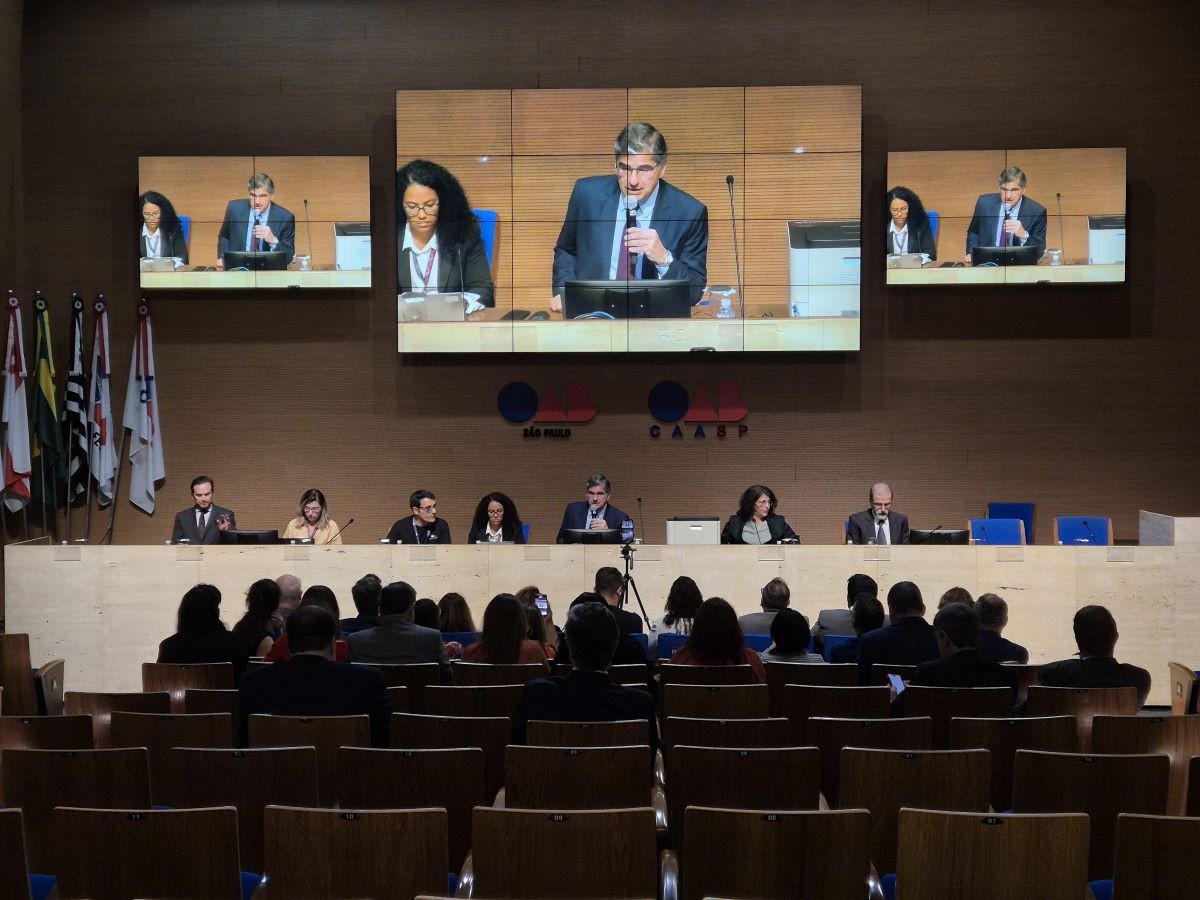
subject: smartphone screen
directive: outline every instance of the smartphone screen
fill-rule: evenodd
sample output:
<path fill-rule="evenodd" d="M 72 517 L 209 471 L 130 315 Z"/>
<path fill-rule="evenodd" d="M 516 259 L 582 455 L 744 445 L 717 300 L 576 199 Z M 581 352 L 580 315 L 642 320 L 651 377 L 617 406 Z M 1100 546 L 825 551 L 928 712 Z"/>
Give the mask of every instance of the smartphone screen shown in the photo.
<path fill-rule="evenodd" d="M 900 675 L 894 674 L 889 674 L 888 678 L 891 685 L 895 690 L 898 696 L 899 695 L 905 692 L 906 686 Z"/>
<path fill-rule="evenodd" d="M 544 594 L 538 594 L 535 599 L 536 604 L 542 616 L 546 616 L 548 613 L 548 597 Z"/>

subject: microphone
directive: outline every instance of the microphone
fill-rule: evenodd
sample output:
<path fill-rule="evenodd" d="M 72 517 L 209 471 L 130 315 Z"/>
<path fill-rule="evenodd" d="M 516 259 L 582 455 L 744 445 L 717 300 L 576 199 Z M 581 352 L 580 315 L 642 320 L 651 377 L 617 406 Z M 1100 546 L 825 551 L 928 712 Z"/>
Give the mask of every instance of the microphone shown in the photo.
<path fill-rule="evenodd" d="M 931 541 L 933 537 L 934 533 L 942 529 L 944 525 L 940 524 L 934 528 L 928 531 L 921 541 L 912 543 L 925 543 Z"/>
<path fill-rule="evenodd" d="M 644 518 L 642 499 L 639 495 L 636 500 L 638 506 L 639 528 L 643 536 L 643 540 L 645 539 Z"/>
<path fill-rule="evenodd" d="M 1057 209 L 1059 218 L 1060 228 L 1060 247 L 1064 258 L 1063 260 L 1065 263 L 1065 239 L 1063 227 L 1063 216 L 1061 202 L 1061 192 L 1056 192 Z"/>
<path fill-rule="evenodd" d="M 982 532 L 984 539 L 984 544 L 990 544 L 990 540 L 987 534 L 986 527 L 981 524 L 980 527 L 980 531 Z M 978 543 L 978 541 L 975 542 Z"/>
<path fill-rule="evenodd" d="M 729 195 L 735 259 L 735 272 L 737 280 L 739 300 L 744 318 L 745 312 L 745 301 L 742 280 L 742 272 L 740 264 L 740 255 L 736 219 L 734 197 L 734 176 L 730 173 L 725 179 Z"/>
<path fill-rule="evenodd" d="M 1006 231 L 1002 231 L 1002 246 L 1007 247 L 1011 246 L 1011 236 Z M 1005 222 L 1009 221 L 1011 217 L 1011 205 L 1007 203 L 1003 203 L 1004 217 Z"/>
<path fill-rule="evenodd" d="M 335 534 L 331 536 L 328 543 L 332 543 L 332 541 L 336 538 L 347 528 L 354 523 L 355 519 L 356 518 L 352 517 L 342 526 L 341 526 Z"/>
<path fill-rule="evenodd" d="M 308 247 L 309 264 L 312 269 L 314 262 L 312 249 L 311 226 L 309 215 L 309 207 L 307 197 L 303 201 Z"/>
<path fill-rule="evenodd" d="M 261 252 L 260 239 L 252 232 L 252 239 L 251 244 L 252 252 Z M 260 216 L 256 211 L 254 218 L 254 228 L 257 229 L 260 225 Z"/>
<path fill-rule="evenodd" d="M 1084 519 L 1082 523 L 1086 529 L 1089 535 L 1089 539 L 1090 543 L 1094 544 L 1098 543 L 1098 542 L 1088 520 Z"/>

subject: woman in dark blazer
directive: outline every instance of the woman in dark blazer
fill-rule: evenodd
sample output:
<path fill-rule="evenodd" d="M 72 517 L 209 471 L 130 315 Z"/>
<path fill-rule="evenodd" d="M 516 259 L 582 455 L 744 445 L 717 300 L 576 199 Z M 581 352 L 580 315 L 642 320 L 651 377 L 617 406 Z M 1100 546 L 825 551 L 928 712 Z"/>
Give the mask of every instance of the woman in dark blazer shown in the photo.
<path fill-rule="evenodd" d="M 397 220 L 399 239 L 398 247 L 397 292 L 401 294 L 413 291 L 460 292 L 477 296 L 475 305 L 489 307 L 495 306 L 494 287 L 477 217 L 472 211 L 462 186 L 453 174 L 438 164 L 423 160 L 412 160 L 397 172 Z"/>
<path fill-rule="evenodd" d="M 157 257 L 176 258 L 183 264 L 188 264 L 188 251 L 182 229 L 182 225 L 169 199 L 156 191 L 147 191 L 139 197 L 139 208 L 143 223 L 139 236 L 139 258 Z"/>
<path fill-rule="evenodd" d="M 480 542 L 509 542 L 519 544 L 525 543 L 523 524 L 512 499 L 500 492 L 493 492 L 484 496 L 479 502 L 475 510 L 467 542 L 473 544 Z"/>
<path fill-rule="evenodd" d="M 782 516 L 776 514 L 777 499 L 772 490 L 764 485 L 752 485 L 746 489 L 740 499 L 738 511 L 730 517 L 724 527 L 721 537 L 722 544 L 774 544 L 783 541 L 800 542 L 797 535 Z"/>
<path fill-rule="evenodd" d="M 887 193 L 887 206 L 890 219 L 886 236 L 886 254 L 919 253 L 927 255 L 930 260 L 936 260 L 936 249 L 927 214 L 919 197 L 907 187 L 897 186 Z"/>

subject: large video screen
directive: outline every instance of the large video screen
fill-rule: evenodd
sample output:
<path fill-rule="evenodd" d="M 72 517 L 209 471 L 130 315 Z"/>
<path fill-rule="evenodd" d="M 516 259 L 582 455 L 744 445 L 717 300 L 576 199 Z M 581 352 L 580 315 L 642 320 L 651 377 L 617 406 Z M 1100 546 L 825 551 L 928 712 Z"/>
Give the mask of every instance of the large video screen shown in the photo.
<path fill-rule="evenodd" d="M 1077 148 L 1020 150 L 891 152 L 888 157 L 886 234 L 883 249 L 888 285 L 1020 284 L 1080 282 L 1124 282 L 1126 254 L 1126 148 Z"/>
<path fill-rule="evenodd" d="M 232 157 L 139 157 L 139 193 L 136 205 L 140 283 L 143 288 L 184 289 L 311 288 L 369 288 L 371 284 L 369 157 L 236 156 Z"/>
<path fill-rule="evenodd" d="M 397 344 L 400 352 L 848 351 L 860 346 L 861 87 L 857 86 L 745 88 L 396 92 Z"/>

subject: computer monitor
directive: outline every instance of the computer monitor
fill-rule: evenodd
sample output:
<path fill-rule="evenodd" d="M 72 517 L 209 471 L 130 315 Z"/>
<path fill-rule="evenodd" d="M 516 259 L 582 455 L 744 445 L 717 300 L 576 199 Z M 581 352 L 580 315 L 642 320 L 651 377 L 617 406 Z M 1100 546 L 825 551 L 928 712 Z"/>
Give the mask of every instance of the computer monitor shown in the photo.
<path fill-rule="evenodd" d="M 1036 265 L 1045 249 L 1035 243 L 1023 246 L 1003 247 L 988 247 L 976 246 L 971 249 L 972 265 L 976 267 L 986 265 L 1005 266 Z"/>
<path fill-rule="evenodd" d="M 621 532 L 617 529 L 565 529 L 563 543 L 570 544 L 621 544 Z"/>
<path fill-rule="evenodd" d="M 612 319 L 657 318 L 691 318 L 691 283 L 686 279 L 665 279 L 661 280 L 587 280 L 567 281 L 564 290 L 565 319 L 607 318 Z"/>
<path fill-rule="evenodd" d="M 221 255 L 225 271 L 239 270 L 258 271 L 279 271 L 286 270 L 288 261 L 286 252 L 282 250 L 253 252 L 227 250 Z"/>
<path fill-rule="evenodd" d="M 275 544 L 279 542 L 278 529 L 268 530 L 230 530 L 226 532 L 226 539 L 230 542 L 237 544 Z"/>
<path fill-rule="evenodd" d="M 910 529 L 910 545 L 924 544 L 943 545 L 965 545 L 969 543 L 968 533 L 966 529 Z"/>

